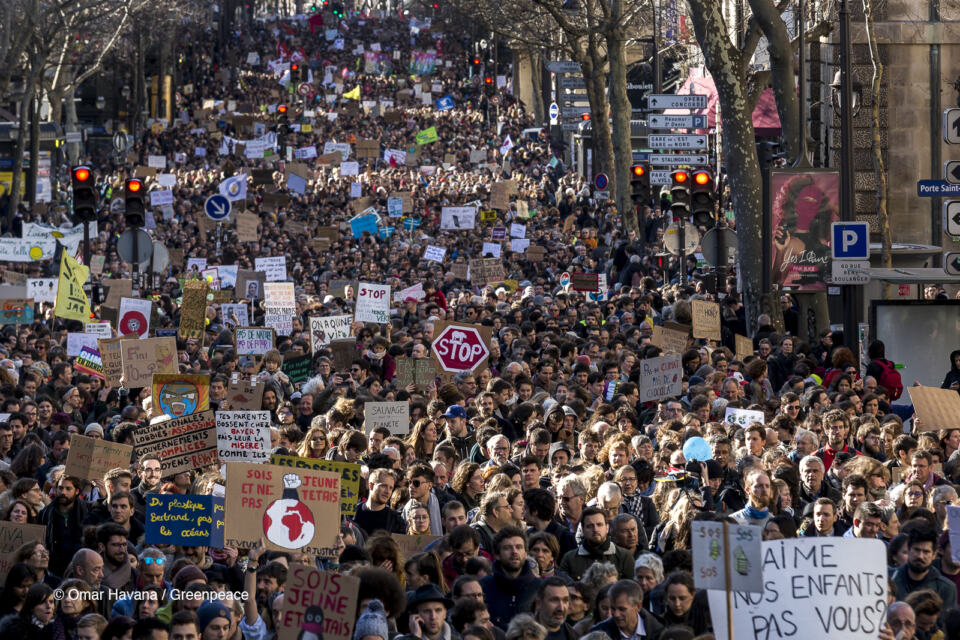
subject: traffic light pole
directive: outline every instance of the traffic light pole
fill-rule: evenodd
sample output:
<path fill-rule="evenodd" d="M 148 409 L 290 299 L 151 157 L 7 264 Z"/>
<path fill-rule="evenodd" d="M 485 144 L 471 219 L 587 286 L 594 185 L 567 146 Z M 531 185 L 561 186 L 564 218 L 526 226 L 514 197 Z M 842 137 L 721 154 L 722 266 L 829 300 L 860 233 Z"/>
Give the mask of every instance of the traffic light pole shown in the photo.
<path fill-rule="evenodd" d="M 681 286 L 685 285 L 686 280 L 685 265 L 685 259 L 686 255 L 685 248 L 685 228 L 686 222 L 682 217 L 678 221 L 679 243 L 679 257 L 680 255 L 679 269 L 680 273 L 679 282 Z"/>
<path fill-rule="evenodd" d="M 89 223 L 88 221 L 83 221 L 83 245 L 82 256 L 83 264 L 89 267 L 91 258 L 90 236 Z"/>
<path fill-rule="evenodd" d="M 838 16 L 839 20 L 841 83 L 841 137 L 840 154 L 841 176 L 841 220 L 846 221 L 855 220 L 855 189 L 853 177 L 853 115 L 851 65 L 850 14 L 848 0 L 841 0 Z M 859 314 L 857 285 L 841 285 L 841 292 L 843 307 L 843 344 L 852 350 L 859 367 L 859 350 L 855 348 L 858 338 L 858 318 Z"/>

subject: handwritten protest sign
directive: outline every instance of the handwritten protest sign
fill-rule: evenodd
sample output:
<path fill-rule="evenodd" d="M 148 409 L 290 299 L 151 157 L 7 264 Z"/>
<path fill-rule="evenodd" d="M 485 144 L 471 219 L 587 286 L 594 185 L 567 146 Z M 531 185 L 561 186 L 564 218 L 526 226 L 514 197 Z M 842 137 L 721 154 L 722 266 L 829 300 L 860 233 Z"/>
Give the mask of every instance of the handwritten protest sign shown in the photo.
<path fill-rule="evenodd" d="M 270 413 L 266 411 L 216 411 L 217 451 L 221 463 L 236 461 L 255 463 L 267 462 L 270 443 Z"/>
<path fill-rule="evenodd" d="M 302 564 L 291 564 L 284 589 L 284 600 L 277 622 L 277 640 L 300 640 L 303 636 L 304 625 L 317 624 L 316 636 L 328 640 L 352 640 L 356 616 L 357 602 L 360 585 L 359 578 L 338 573 L 322 571 L 314 567 Z"/>
<path fill-rule="evenodd" d="M 122 367 L 121 344 L 121 338 L 114 338 L 112 339 L 98 339 L 98 348 L 100 355 L 103 374 L 107 385 L 119 387 L 121 383 L 121 377 L 123 373 Z"/>
<path fill-rule="evenodd" d="M 265 385 L 252 382 L 249 378 L 243 378 L 236 374 L 236 379 L 231 378 L 224 400 L 229 408 L 233 410 L 239 410 L 246 409 L 259 410 L 262 405 L 262 397 Z"/>
<path fill-rule="evenodd" d="M 85 333 L 67 333 L 67 355 L 70 357 L 78 356 L 84 347 L 96 349 L 97 345 L 97 336 Z"/>
<path fill-rule="evenodd" d="M 953 429 L 960 425 L 960 395 L 955 390 L 921 386 L 908 387 L 909 394 L 919 421 L 917 426 L 920 431 L 947 429 Z"/>
<path fill-rule="evenodd" d="M 209 409 L 209 376 L 198 374 L 178 374 L 154 374 L 152 382 L 152 400 L 155 413 L 162 413 L 173 418 L 180 417 Z"/>
<path fill-rule="evenodd" d="M 358 287 L 357 302 L 355 312 L 355 321 L 360 322 L 369 322 L 381 324 L 389 323 L 390 286 L 365 283 L 361 282 Z"/>
<path fill-rule="evenodd" d="M 208 287 L 206 283 L 198 280 L 189 280 L 184 283 L 180 319 L 178 331 L 178 336 L 182 339 L 192 338 L 197 339 L 203 339 L 205 327 L 205 316 Z"/>
<path fill-rule="evenodd" d="M 46 529 L 45 525 L 16 523 L 8 521 L 0 521 L 0 580 L 5 579 L 10 569 L 15 563 L 15 555 L 17 550 L 25 544 L 33 542 L 45 542 Z"/>
<path fill-rule="evenodd" d="M 657 325 L 652 326 L 651 342 L 662 349 L 666 354 L 671 352 L 682 354 L 686 349 L 688 333 L 678 331 Z"/>
<path fill-rule="evenodd" d="M 881 540 L 829 537 L 803 537 L 762 542 L 763 593 L 752 594 L 734 591 L 732 598 L 734 639 L 801 638 L 808 640 L 859 640 L 877 635 L 887 606 L 887 571 L 885 546 Z M 716 640 L 728 640 L 727 627 L 726 594 L 721 590 L 708 590 L 708 599 Z"/>
<path fill-rule="evenodd" d="M 65 473 L 69 476 L 74 476 L 86 480 L 102 480 L 105 473 L 112 469 L 120 467 L 125 469 L 129 468 L 133 446 L 88 437 L 77 434 L 70 434 L 70 448 L 67 456 Z"/>
<path fill-rule="evenodd" d="M 272 454 L 270 458 L 270 464 L 291 467 L 333 472 L 340 476 L 340 506 L 342 515 L 351 516 L 355 514 L 360 494 L 360 484 L 362 480 L 360 464 L 313 458 Z"/>
<path fill-rule="evenodd" d="M 238 327 L 235 331 L 235 345 L 237 355 L 262 355 L 274 348 L 274 340 L 275 334 L 274 329 L 262 327 Z"/>
<path fill-rule="evenodd" d="M 294 353 L 289 353 L 284 356 L 281 368 L 282 372 L 288 376 L 290 383 L 295 385 L 309 379 L 312 371 L 312 356 L 309 354 L 298 355 Z"/>
<path fill-rule="evenodd" d="M 133 433 L 135 450 L 139 458 L 150 452 L 157 454 L 161 461 L 163 477 L 217 463 L 217 447 L 216 424 L 213 411 L 208 410 L 190 415 L 139 427 Z"/>
<path fill-rule="evenodd" d="M 740 427 L 745 427 L 755 422 L 765 425 L 765 415 L 763 411 L 757 410 L 752 410 L 727 407 L 725 411 L 724 420 L 724 424 L 736 425 Z"/>
<path fill-rule="evenodd" d="M 449 206 L 444 206 L 441 210 L 441 224 L 440 228 L 443 230 L 471 230 L 475 228 L 477 208 L 472 206 L 455 207 Z"/>
<path fill-rule="evenodd" d="M 682 372 L 681 356 L 677 354 L 670 354 L 660 357 L 643 359 L 636 363 L 640 370 L 639 386 L 641 402 L 656 401 L 667 398 L 680 396 L 682 392 Z"/>
<path fill-rule="evenodd" d="M 370 432 L 375 428 L 383 426 L 389 429 L 392 434 L 408 434 L 410 429 L 409 402 L 405 401 L 399 402 L 369 402 L 364 405 L 365 431 Z"/>
<path fill-rule="evenodd" d="M 398 388 L 404 388 L 412 384 L 417 386 L 420 389 L 425 389 L 434 383 L 436 376 L 436 370 L 432 360 L 425 358 L 415 359 L 404 356 L 400 356 L 395 359 L 396 368 L 395 371 L 395 382 Z"/>
<path fill-rule="evenodd" d="M 227 466 L 226 506 L 227 510 L 225 545 L 240 548 L 252 548 L 264 536 L 269 549 L 279 551 L 301 550 L 308 555 L 335 558 L 338 552 L 335 546 L 340 524 L 340 476 L 330 472 L 265 464 L 230 462 Z"/>
<path fill-rule="evenodd" d="M 409 559 L 414 555 L 423 551 L 425 547 L 441 537 L 442 536 L 425 535 L 409 535 L 393 533 L 390 537 L 398 543 L 403 559 Z"/>
<path fill-rule="evenodd" d="M 763 582 L 761 552 L 762 528 L 757 526 L 730 524 L 726 526 L 719 522 L 693 522 L 691 526 L 691 537 L 695 586 L 700 589 L 725 589 L 728 583 L 734 591 L 757 593 L 763 593 Z"/>
<path fill-rule="evenodd" d="M 267 257 L 255 258 L 255 271 L 264 273 L 267 282 L 277 282 L 287 280 L 286 267 L 286 260 L 285 256 L 273 256 Z"/>
<path fill-rule="evenodd" d="M 718 303 L 702 300 L 692 300 L 691 304 L 693 331 L 693 337 L 720 340 L 721 335 L 720 312 Z"/>
<path fill-rule="evenodd" d="M 154 374 L 172 374 L 178 371 L 176 339 L 172 337 L 159 337 L 161 338 L 135 339 L 120 340 L 120 345 L 124 385 L 128 388 L 137 388 L 146 387 L 152 384 Z"/>
<path fill-rule="evenodd" d="M 349 335 L 351 320 L 351 315 L 336 315 L 338 316 L 318 317 L 310 317 L 311 352 L 315 354 L 330 343 L 330 340 L 347 338 Z"/>
<path fill-rule="evenodd" d="M 224 510 L 224 498 L 210 495 L 178 495 L 149 494 L 146 500 L 145 542 L 150 545 L 208 546 L 218 548 L 223 547 L 225 517 Z"/>

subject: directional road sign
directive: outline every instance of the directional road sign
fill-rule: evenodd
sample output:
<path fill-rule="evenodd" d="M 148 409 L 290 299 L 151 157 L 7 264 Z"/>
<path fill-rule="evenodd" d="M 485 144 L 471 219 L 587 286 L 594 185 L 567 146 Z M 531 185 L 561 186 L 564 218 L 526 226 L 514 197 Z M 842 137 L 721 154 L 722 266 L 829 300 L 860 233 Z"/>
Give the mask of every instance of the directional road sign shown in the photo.
<path fill-rule="evenodd" d="M 707 126 L 707 117 L 704 115 L 673 115 L 651 114 L 647 117 L 648 126 L 652 129 L 672 129 L 676 128 L 699 129 L 705 129 Z"/>
<path fill-rule="evenodd" d="M 672 183 L 672 176 L 671 178 L 672 171 L 666 170 L 652 170 L 650 173 L 650 183 L 653 185 L 668 185 Z"/>
<path fill-rule="evenodd" d="M 684 109 L 703 109 L 707 107 L 707 95 L 701 94 L 655 94 L 647 96 L 647 105 L 649 110 L 673 109 L 677 108 Z"/>
<path fill-rule="evenodd" d="M 580 73 L 581 71 L 580 64 L 573 61 L 548 61 L 546 66 L 548 71 L 555 73 Z"/>
<path fill-rule="evenodd" d="M 123 153 L 127 148 L 128 144 L 128 140 L 127 135 L 120 131 L 117 131 L 114 135 L 112 139 L 113 147 L 117 153 Z"/>
<path fill-rule="evenodd" d="M 932 197 L 955 196 L 960 196 L 960 184 L 951 184 L 944 180 L 918 180 L 917 185 L 918 197 Z"/>
<path fill-rule="evenodd" d="M 550 104 L 549 111 L 549 117 L 551 121 L 551 124 L 555 124 L 559 116 L 559 107 L 556 102 Z"/>
<path fill-rule="evenodd" d="M 563 132 L 574 132 L 578 131 L 580 126 L 581 122 L 565 122 L 560 125 Z"/>
<path fill-rule="evenodd" d="M 651 165 L 660 166 L 689 165 L 689 166 L 702 165 L 706 165 L 709 163 L 707 154 L 650 154 L 648 160 Z"/>
<path fill-rule="evenodd" d="M 956 200 L 950 200 L 943 203 L 943 222 L 946 233 L 952 236 L 960 236 L 960 201 Z"/>
<path fill-rule="evenodd" d="M 214 194 L 207 198 L 204 205 L 205 213 L 209 219 L 219 222 L 225 219 L 229 216 L 231 209 L 231 203 L 225 196 L 218 194 Z"/>
<path fill-rule="evenodd" d="M 650 147 L 657 149 L 679 149 L 702 150 L 707 148 L 707 135 L 681 134 L 662 135 L 660 134 L 652 134 L 648 136 L 648 143 Z"/>
<path fill-rule="evenodd" d="M 943 179 L 950 184 L 960 184 L 960 161 L 945 161 L 943 169 Z"/>
<path fill-rule="evenodd" d="M 851 221 L 849 222 L 832 222 L 831 227 L 832 231 L 831 256 L 834 260 L 869 260 L 869 223 L 862 221 Z"/>
<path fill-rule="evenodd" d="M 944 254 L 944 269 L 948 275 L 960 275 L 960 253 L 954 252 Z"/>
<path fill-rule="evenodd" d="M 583 115 L 590 114 L 590 106 L 566 106 L 561 109 L 561 113 L 564 118 L 579 118 Z"/>
<path fill-rule="evenodd" d="M 960 144 L 960 108 L 948 108 L 943 111 L 942 134 L 944 140 L 949 144 Z"/>
<path fill-rule="evenodd" d="M 566 89 L 585 89 L 586 87 L 585 79 L 580 76 L 566 76 L 559 78 L 560 87 Z"/>

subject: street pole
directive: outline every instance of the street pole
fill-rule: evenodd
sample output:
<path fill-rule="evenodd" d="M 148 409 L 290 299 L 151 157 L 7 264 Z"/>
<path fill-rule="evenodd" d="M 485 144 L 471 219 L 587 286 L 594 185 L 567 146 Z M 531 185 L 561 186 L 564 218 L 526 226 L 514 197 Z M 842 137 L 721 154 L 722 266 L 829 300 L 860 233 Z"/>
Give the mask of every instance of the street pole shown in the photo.
<path fill-rule="evenodd" d="M 91 258 L 89 221 L 83 221 L 83 243 L 82 254 L 83 264 L 89 267 Z"/>
<path fill-rule="evenodd" d="M 855 217 L 855 189 L 853 177 L 853 100 L 851 68 L 850 14 L 848 0 L 840 0 L 839 16 L 840 26 L 839 32 L 840 44 L 841 90 L 840 106 L 841 128 L 840 161 L 841 169 L 841 188 L 840 193 L 841 217 L 842 221 L 853 221 Z M 855 285 L 842 285 L 843 324 L 844 346 L 850 348 L 859 363 L 858 349 L 854 349 L 858 333 L 858 322 L 857 293 Z"/>
<path fill-rule="evenodd" d="M 662 94 L 662 80 L 661 61 L 659 47 L 659 23 L 657 17 L 657 5 L 656 0 L 651 0 L 652 16 L 652 22 L 653 30 L 652 35 L 653 57 L 654 89 L 653 94 Z"/>

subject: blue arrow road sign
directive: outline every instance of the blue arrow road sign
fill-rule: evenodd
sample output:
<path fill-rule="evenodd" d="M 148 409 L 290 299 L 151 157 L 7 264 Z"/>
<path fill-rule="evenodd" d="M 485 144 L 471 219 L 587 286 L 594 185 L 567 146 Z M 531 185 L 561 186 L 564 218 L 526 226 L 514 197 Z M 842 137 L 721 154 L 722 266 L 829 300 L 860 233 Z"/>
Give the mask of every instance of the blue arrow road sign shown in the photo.
<path fill-rule="evenodd" d="M 960 184 L 950 184 L 943 180 L 919 180 L 917 183 L 917 196 L 923 197 L 960 196 Z"/>
<path fill-rule="evenodd" d="M 555 103 L 551 103 L 549 107 L 549 116 L 551 120 L 556 120 L 559 116 L 559 111 L 560 113 L 559 106 Z"/>
<path fill-rule="evenodd" d="M 853 222 L 832 222 L 832 238 L 831 249 L 833 258 L 839 260 L 869 260 L 869 223 L 861 221 Z"/>
<path fill-rule="evenodd" d="M 205 212 L 208 218 L 218 222 L 227 218 L 231 211 L 231 203 L 224 195 L 216 194 L 207 198 L 204 205 Z"/>

